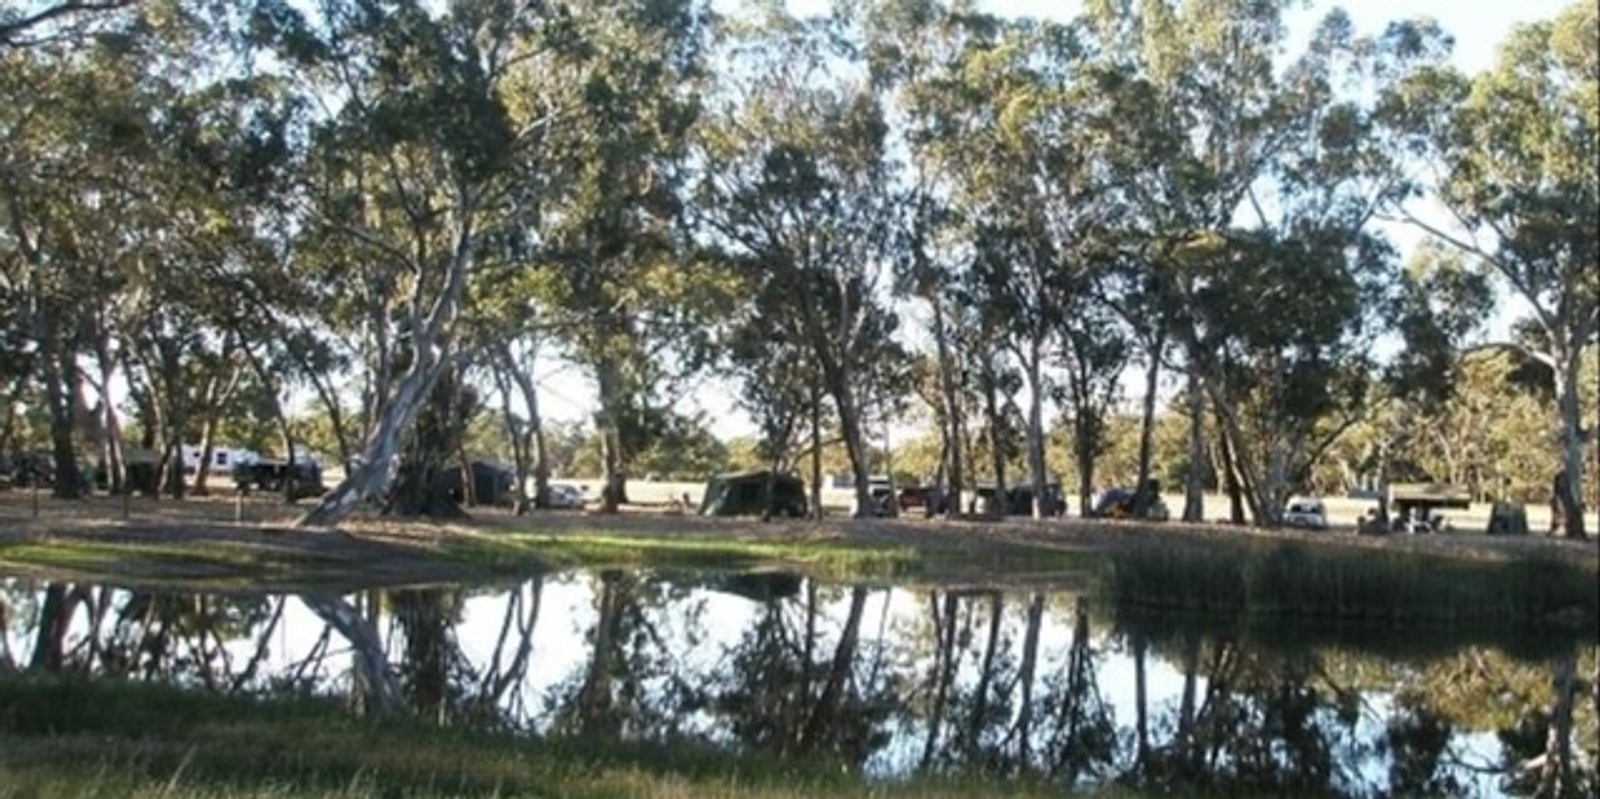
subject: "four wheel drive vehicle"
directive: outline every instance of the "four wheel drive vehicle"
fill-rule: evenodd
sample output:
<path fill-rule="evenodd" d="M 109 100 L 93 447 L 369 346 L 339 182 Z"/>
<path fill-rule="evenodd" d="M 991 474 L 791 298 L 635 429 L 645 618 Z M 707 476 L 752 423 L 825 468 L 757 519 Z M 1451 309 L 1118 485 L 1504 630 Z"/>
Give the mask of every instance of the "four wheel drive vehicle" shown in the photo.
<path fill-rule="evenodd" d="M 291 465 L 286 461 L 263 459 L 236 465 L 233 470 L 233 480 L 240 491 L 260 490 L 271 492 L 283 491 L 285 481 L 291 481 L 293 495 L 298 498 L 319 496 L 325 492 L 320 464 L 310 460 L 297 460 Z"/>
<path fill-rule="evenodd" d="M 1295 498 L 1288 503 L 1282 517 L 1283 524 L 1290 527 L 1314 530 L 1325 530 L 1328 526 L 1327 514 L 1323 503 L 1319 500 L 1307 498 Z"/>
<path fill-rule="evenodd" d="M 947 492 L 940 486 L 915 486 L 901 489 L 898 498 L 899 507 L 902 515 L 920 512 L 927 517 L 942 515 L 947 511 L 949 502 Z"/>
<path fill-rule="evenodd" d="M 1391 516 L 1392 529 L 1396 532 L 1421 534 L 1444 531 L 1447 527 L 1447 521 L 1438 511 L 1445 509 L 1466 509 L 1470 507 L 1472 495 L 1468 486 L 1434 483 L 1411 483 L 1407 484 L 1393 484 L 1387 489 L 1386 500 Z"/>
<path fill-rule="evenodd" d="M 898 509 L 895 492 L 891 483 L 887 479 L 871 478 L 868 484 L 869 495 L 872 505 L 869 516 L 884 517 L 895 516 Z M 853 516 L 856 504 L 852 498 L 851 507 Z"/>
<path fill-rule="evenodd" d="M 1444 532 L 1449 529 L 1449 525 L 1443 514 L 1434 512 L 1429 508 L 1421 508 L 1413 510 L 1409 509 L 1396 517 L 1392 524 L 1394 532 L 1417 535 Z"/>
<path fill-rule="evenodd" d="M 1013 485 L 1006 488 L 1006 515 L 1031 515 L 1033 511 L 1033 490 L 1031 485 Z M 1067 503 L 1058 483 L 1048 483 L 1045 487 L 1044 515 L 1049 516 L 1064 516 L 1067 510 Z M 969 513 L 991 513 L 995 508 L 996 487 L 991 485 L 980 485 L 975 489 Z"/>

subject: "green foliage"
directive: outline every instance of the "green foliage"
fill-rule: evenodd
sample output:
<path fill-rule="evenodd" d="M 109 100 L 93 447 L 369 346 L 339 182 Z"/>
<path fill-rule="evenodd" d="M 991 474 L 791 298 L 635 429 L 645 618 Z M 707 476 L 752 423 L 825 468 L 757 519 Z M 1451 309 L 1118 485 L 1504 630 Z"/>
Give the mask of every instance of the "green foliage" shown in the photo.
<path fill-rule="evenodd" d="M 708 419 L 702 414 L 692 417 L 672 413 L 664 414 L 653 444 L 639 455 L 635 465 L 641 475 L 653 475 L 655 479 L 696 481 L 731 470 L 730 465 L 729 445 L 714 435 Z"/>
<path fill-rule="evenodd" d="M 1450 367 L 1455 353 L 1468 333 L 1480 327 L 1492 309 L 1492 295 L 1482 266 L 1475 268 L 1457 251 L 1444 249 L 1440 244 L 1428 242 L 1414 253 L 1402 278 L 1400 297 L 1392 310 L 1392 321 L 1406 344 L 1406 349 L 1389 367 L 1388 381 L 1396 394 L 1438 401 L 1448 397 L 1454 386 Z"/>
<path fill-rule="evenodd" d="M 841 73 L 852 54 L 832 27 L 846 25 L 845 19 L 796 21 L 777 17 L 741 28 L 727 57 L 738 80 L 728 87 L 731 102 L 706 127 L 699 146 L 707 169 L 695 196 L 703 208 L 702 222 L 748 299 L 746 311 L 735 317 L 731 356 L 762 426 L 766 458 L 781 465 L 793 448 L 823 395 L 831 398 L 853 460 L 860 457 L 865 419 L 872 411 L 898 405 L 907 378 L 906 359 L 894 337 L 900 320 L 884 301 L 884 264 L 897 214 L 889 184 L 893 175 L 887 147 L 887 120 L 872 87 Z M 858 461 L 852 470 L 861 473 L 867 465 Z"/>
<path fill-rule="evenodd" d="M 1558 405 L 1565 468 L 1587 464 L 1585 364 L 1598 334 L 1596 12 L 1586 3 L 1510 32 L 1494 66 L 1475 76 L 1449 69 L 1450 36 L 1434 22 L 1399 21 L 1369 33 L 1333 11 L 1291 52 L 1289 2 L 1092 2 L 1071 22 L 1012 19 L 937 0 L 875 0 L 796 20 L 771 3 L 721 17 L 700 0 L 516 5 L 497 1 L 338 0 L 313 7 L 269 0 L 238 6 L 165 1 L 0 9 L 0 402 L 28 405 L 0 442 L 54 443 L 65 458 L 106 450 L 110 433 L 87 409 L 126 384 L 120 427 L 157 445 L 196 440 L 211 425 L 225 441 L 276 451 L 287 436 L 344 456 L 426 392 L 400 388 L 450 361 L 475 380 L 532 370 L 535 353 L 578 363 L 601 391 L 592 435 L 551 427 L 560 472 L 696 476 L 739 465 L 798 466 L 817 418 L 829 473 L 881 469 L 874 430 L 906 420 L 914 399 L 968 419 L 964 471 L 1026 473 L 1024 439 L 1047 441 L 1050 471 L 1128 480 L 1127 423 L 1114 408 L 1122 368 L 1152 347 L 1197 380 L 1219 417 L 1200 420 L 1211 438 L 1226 436 L 1265 517 L 1287 491 L 1347 484 L 1402 438 L 1412 456 L 1393 472 L 1450 474 L 1531 497 L 1555 462 L 1532 395 Z M 711 419 L 683 419 L 673 410 L 709 371 L 739 386 L 737 403 L 761 428 L 760 445 L 730 453 Z M 1508 289 L 1532 308 L 1508 340 L 1520 393 L 1455 356 Z M 1403 268 L 1372 224 L 1380 212 L 1407 217 L 1435 236 Z M 1169 481 L 1189 470 L 1177 417 L 1162 415 L 1156 471 Z M 502 419 L 470 415 L 470 449 L 509 460 Z M 893 461 L 908 476 L 941 473 L 943 442 L 924 441 Z M 1032 432 L 1031 394 L 1074 428 Z M 310 394 L 322 410 L 278 424 L 287 404 Z M 1404 430 L 1472 425 L 1426 446 Z M 1406 346 L 1387 364 L 1375 343 L 1397 333 Z M 932 354 L 913 326 L 926 320 L 945 348 Z M 1450 221 L 1417 217 L 1418 201 L 1442 203 Z"/>
<path fill-rule="evenodd" d="M 1393 124 L 1411 138 L 1441 173 L 1434 193 L 1451 214 L 1453 224 L 1444 227 L 1407 215 L 1435 237 L 1481 261 L 1502 284 L 1530 306 L 1529 326 L 1539 331 L 1533 340 L 1503 342 L 1550 367 L 1562 429 L 1560 468 L 1581 483 L 1584 442 L 1576 381 L 1584 349 L 1594 345 L 1600 326 L 1600 248 L 1592 232 L 1600 223 L 1600 178 L 1591 166 L 1600 156 L 1600 123 L 1595 96 L 1600 90 L 1600 43 L 1595 40 L 1597 10 L 1587 3 L 1574 3 L 1555 19 L 1516 27 L 1504 42 L 1494 67 L 1471 78 L 1440 69 L 1424 73 L 1391 100 Z M 1564 526 L 1570 536 L 1583 536 L 1583 518 L 1571 496 Z"/>

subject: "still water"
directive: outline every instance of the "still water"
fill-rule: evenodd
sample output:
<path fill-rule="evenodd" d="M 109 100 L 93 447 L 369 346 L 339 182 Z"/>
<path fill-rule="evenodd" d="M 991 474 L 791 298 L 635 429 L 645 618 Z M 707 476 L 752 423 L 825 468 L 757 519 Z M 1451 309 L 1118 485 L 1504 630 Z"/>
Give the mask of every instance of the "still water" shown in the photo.
<path fill-rule="evenodd" d="M 176 683 L 214 692 L 334 694 L 358 707 L 385 693 L 439 723 L 481 726 L 541 736 L 583 735 L 622 740 L 699 740 L 742 752 L 832 757 L 867 774 L 887 778 L 923 772 L 1047 776 L 1074 788 L 1116 780 L 1149 787 L 1247 787 L 1295 796 L 1519 796 L 1536 794 L 1538 771 L 1527 768 L 1558 739 L 1571 747 L 1574 778 L 1589 791 L 1595 783 L 1600 695 L 1594 634 L 1530 635 L 1491 631 L 1320 629 L 1117 613 L 1074 595 L 1038 590 L 823 584 L 787 574 L 691 575 L 617 571 L 549 575 L 511 586 L 382 590 L 348 596 L 198 595 L 0 579 L 0 671 L 36 669 Z M 1571 697 L 1570 726 L 1550 720 L 1563 691 Z"/>

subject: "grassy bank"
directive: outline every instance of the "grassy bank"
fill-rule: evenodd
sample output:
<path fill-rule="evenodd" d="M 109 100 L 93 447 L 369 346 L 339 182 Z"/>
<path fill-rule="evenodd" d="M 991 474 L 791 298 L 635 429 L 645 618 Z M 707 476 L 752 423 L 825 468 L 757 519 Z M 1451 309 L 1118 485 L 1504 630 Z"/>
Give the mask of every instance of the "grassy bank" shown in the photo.
<path fill-rule="evenodd" d="M 210 519 L 149 517 L 123 521 L 59 518 L 0 525 L 0 572 L 78 581 L 195 590 L 294 591 L 298 589 L 356 589 L 422 584 L 483 582 L 569 569 L 638 568 L 719 571 L 781 569 L 833 581 L 1002 582 L 1015 575 L 1081 572 L 1086 561 L 1084 550 L 1045 540 L 1008 540 L 987 530 L 899 527 L 890 532 L 857 529 L 849 522 L 762 522 L 635 514 L 608 516 L 565 515 L 526 517 L 489 516 L 463 523 L 361 519 L 338 531 L 241 524 Z"/>
<path fill-rule="evenodd" d="M 349 534 L 334 532 L 177 525 L 158 529 L 121 528 L 83 533 L 52 532 L 0 540 L 0 571 L 79 581 L 198 590 L 292 591 L 303 588 L 362 588 L 431 583 L 471 583 L 577 568 L 659 568 L 737 571 L 761 566 L 784 568 L 830 579 L 893 578 L 917 573 L 927 560 L 915 546 L 830 540 L 781 540 L 685 535 L 654 537 L 601 528 L 552 534 L 461 529 L 425 535 Z"/>
<path fill-rule="evenodd" d="M 1313 540 L 1211 538 L 1202 542 L 1177 539 L 1142 542 L 1112 552 L 1104 579 L 1105 598 L 1121 607 L 1175 610 L 1275 618 L 1288 617 L 1392 624 L 1543 623 L 1592 630 L 1600 626 L 1600 569 L 1594 561 L 1557 557 L 1534 549 L 1506 558 L 1445 557 L 1437 553 L 1385 548 L 1325 545 Z"/>
<path fill-rule="evenodd" d="M 11 678 L 0 683 L 0 799 L 165 797 L 235 799 L 249 797 L 379 799 L 447 797 L 570 797 L 574 799 L 687 799 L 691 797 L 750 797 L 780 799 L 819 797 L 1028 797 L 1053 795 L 1050 786 L 1022 783 L 917 780 L 874 783 L 828 762 L 793 763 L 746 755 L 736 758 L 693 743 L 662 745 L 540 741 L 522 737 L 437 728 L 407 720 L 378 723 L 352 718 L 334 703 L 307 699 L 255 700 L 223 697 L 142 684 Z"/>

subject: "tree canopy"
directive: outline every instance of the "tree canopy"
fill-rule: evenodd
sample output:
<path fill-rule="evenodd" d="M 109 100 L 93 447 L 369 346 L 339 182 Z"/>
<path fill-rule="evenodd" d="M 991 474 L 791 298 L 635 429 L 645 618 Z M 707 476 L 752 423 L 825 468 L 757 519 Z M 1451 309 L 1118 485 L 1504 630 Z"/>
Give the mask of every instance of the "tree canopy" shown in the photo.
<path fill-rule="evenodd" d="M 1185 485 L 1196 518 L 1200 490 L 1230 490 L 1243 518 L 1274 525 L 1289 496 L 1402 476 L 1544 485 L 1560 470 L 1562 529 L 1581 537 L 1588 454 L 1595 446 L 1593 354 L 1600 350 L 1600 68 L 1592 3 L 1507 31 L 1495 63 L 1476 75 L 1451 66 L 1449 33 L 1431 20 L 1400 20 L 1368 32 L 1332 9 L 1303 37 L 1290 30 L 1288 0 L 1095 0 L 1070 20 L 1002 18 L 960 1 L 863 0 L 803 19 L 768 1 L 723 14 L 703 0 L 568 2 L 365 0 L 230 5 L 153 1 L 0 5 L 0 385 L 6 404 L 0 451 L 48 450 L 63 498 L 84 492 L 95 470 L 117 491 L 149 462 L 158 488 L 205 490 L 205 473 L 186 479 L 180 449 L 241 437 L 292 454 L 309 440 L 343 463 L 345 478 L 305 519 L 328 525 L 369 499 L 401 512 L 436 512 L 447 472 L 476 457 L 512 458 L 540 504 L 550 476 L 585 453 L 543 417 L 534 363 L 560 361 L 597 389 L 589 428 L 607 510 L 624 502 L 628 476 L 717 470 L 741 452 L 772 468 L 850 471 L 864 513 L 879 456 L 899 448 L 921 478 L 958 484 L 1030 483 L 1042 515 L 1046 484 L 1076 476 L 1083 501 L 1103 482 L 1155 476 Z M 730 386 L 760 439 L 738 445 L 682 400 L 707 385 Z M 1493 425 L 1421 442 L 1418 428 L 1490 420 L 1527 433 L 1509 438 Z M 887 430 L 915 417 L 930 422 L 927 442 L 890 444 Z M 1486 324 L 1508 297 L 1527 311 L 1507 330 Z M 1396 222 L 1426 240 L 1403 254 Z"/>

